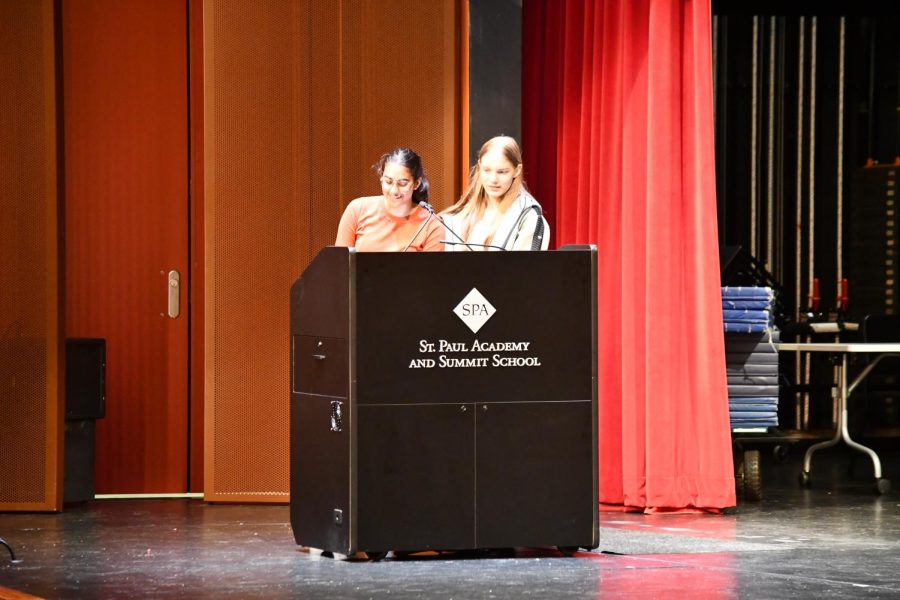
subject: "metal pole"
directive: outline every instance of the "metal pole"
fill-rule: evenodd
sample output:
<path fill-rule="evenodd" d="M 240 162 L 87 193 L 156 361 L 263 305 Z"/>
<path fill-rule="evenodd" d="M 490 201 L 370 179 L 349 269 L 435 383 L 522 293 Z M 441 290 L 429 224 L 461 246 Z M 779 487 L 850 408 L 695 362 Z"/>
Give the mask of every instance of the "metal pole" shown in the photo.
<path fill-rule="evenodd" d="M 767 133 L 766 198 L 766 252 L 765 265 L 768 272 L 773 272 L 774 240 L 774 176 L 775 114 L 776 110 L 775 95 L 776 55 L 775 51 L 776 35 L 776 17 L 772 16 L 769 20 L 768 95 Z"/>
<path fill-rule="evenodd" d="M 797 144 L 796 159 L 795 232 L 795 307 L 798 322 L 800 317 L 803 278 L 801 257 L 802 253 L 803 229 L 802 217 L 803 163 L 804 84 L 805 80 L 805 31 L 806 27 L 805 16 L 800 16 L 799 22 L 797 105 L 797 130 L 796 134 Z M 795 393 L 795 428 L 801 429 L 804 421 L 802 406 L 808 403 L 808 392 L 799 393 Z M 804 383 L 801 367 L 802 362 L 801 353 L 797 352 L 795 356 L 795 380 Z"/>
<path fill-rule="evenodd" d="M 750 182 L 751 186 L 750 193 L 750 252 L 752 256 L 757 257 L 757 179 L 758 175 L 757 158 L 758 106 L 758 63 L 759 41 L 759 17 L 753 16 L 752 45 L 752 75 L 751 108 L 751 123 Z"/>

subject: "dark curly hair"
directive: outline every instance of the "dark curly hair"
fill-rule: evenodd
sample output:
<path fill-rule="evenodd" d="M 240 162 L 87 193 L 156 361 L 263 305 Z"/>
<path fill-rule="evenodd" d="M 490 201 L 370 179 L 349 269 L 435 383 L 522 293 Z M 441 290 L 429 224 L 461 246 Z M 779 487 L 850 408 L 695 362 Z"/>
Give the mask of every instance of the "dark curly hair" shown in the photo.
<path fill-rule="evenodd" d="M 421 158 L 416 152 L 409 148 L 403 147 L 398 147 L 384 154 L 372 168 L 378 173 L 380 178 L 383 174 L 385 165 L 389 163 L 394 163 L 409 169 L 414 179 L 420 182 L 418 187 L 414 189 L 412 194 L 413 202 L 417 204 L 421 201 L 428 201 L 429 195 L 429 182 L 425 174 Z"/>

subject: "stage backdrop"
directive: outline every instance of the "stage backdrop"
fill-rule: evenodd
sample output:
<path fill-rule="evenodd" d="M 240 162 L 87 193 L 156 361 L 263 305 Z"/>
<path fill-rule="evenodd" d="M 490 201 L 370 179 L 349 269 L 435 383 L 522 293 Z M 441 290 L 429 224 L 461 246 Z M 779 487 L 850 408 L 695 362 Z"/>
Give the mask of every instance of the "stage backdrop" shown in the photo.
<path fill-rule="evenodd" d="M 333 243 L 340 215 L 352 198 L 380 193 L 377 176 L 370 168 L 384 152 L 398 145 L 411 146 L 421 155 L 432 186 L 430 202 L 442 209 L 458 197 L 459 162 L 459 0 L 357 2 L 349 0 L 203 0 L 204 239 L 205 281 L 205 499 L 217 502 L 285 502 L 289 492 L 289 288 L 321 248 Z"/>
<path fill-rule="evenodd" d="M 599 248 L 598 311 L 599 331 L 599 448 L 600 502 L 649 510 L 714 509 L 734 505 L 735 497 L 725 374 L 716 221 L 710 21 L 709 0 L 527 0 L 523 7 L 523 133 L 527 176 L 554 227 L 556 243 L 596 243 Z"/>

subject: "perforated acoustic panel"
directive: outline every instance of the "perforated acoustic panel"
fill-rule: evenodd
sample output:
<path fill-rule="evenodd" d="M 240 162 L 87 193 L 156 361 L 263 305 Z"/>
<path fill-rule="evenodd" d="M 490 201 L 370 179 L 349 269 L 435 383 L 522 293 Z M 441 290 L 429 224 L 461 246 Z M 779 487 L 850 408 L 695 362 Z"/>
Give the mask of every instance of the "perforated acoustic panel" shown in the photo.
<path fill-rule="evenodd" d="M 59 324 L 56 159 L 53 11 L 53 1 L 9 0 L 0 3 L 0 80 L 5 85 L 0 97 L 0 282 L 0 437 L 4 449 L 0 454 L 0 510 L 59 510 L 61 506 L 61 399 L 59 364 Z"/>
<path fill-rule="evenodd" d="M 287 501 L 289 488 L 288 423 L 289 401 L 289 287 L 322 247 L 333 243 L 341 211 L 354 197 L 381 193 L 377 178 L 370 168 L 382 153 L 397 145 L 411 146 L 422 154 L 438 207 L 448 204 L 458 192 L 455 178 L 459 170 L 457 0 L 421 2 L 413 0 L 344 1 L 324 0 L 206 0 L 204 4 L 204 147 L 206 294 L 205 498 L 211 501 Z"/>
<path fill-rule="evenodd" d="M 396 146 L 408 146 L 420 154 L 431 185 L 431 203 L 440 208 L 451 205 L 458 196 L 456 183 L 460 124 L 458 94 L 459 60 L 457 48 L 458 23 L 456 1 L 389 1 L 347 2 L 342 21 L 341 171 L 345 185 L 343 200 L 380 193 L 380 189 L 369 166 L 385 151 Z"/>

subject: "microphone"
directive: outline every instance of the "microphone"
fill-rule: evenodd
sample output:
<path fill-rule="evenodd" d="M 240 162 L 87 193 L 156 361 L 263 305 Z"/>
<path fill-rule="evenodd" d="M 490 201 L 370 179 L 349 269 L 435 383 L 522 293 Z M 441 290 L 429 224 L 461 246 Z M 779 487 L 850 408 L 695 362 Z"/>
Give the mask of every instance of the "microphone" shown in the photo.
<path fill-rule="evenodd" d="M 404 253 L 410 248 L 413 243 L 430 221 L 435 215 L 435 214 L 432 210 L 428 217 L 422 224 L 416 232 L 414 236 L 410 239 L 409 243 L 406 245 L 402 251 Z M 420 206 L 422 203 L 420 201 Z"/>
<path fill-rule="evenodd" d="M 440 242 L 446 245 L 465 245 L 470 251 L 472 246 L 483 247 L 490 247 L 502 250 L 506 249 L 498 246 L 483 244 L 468 243 L 464 240 L 453 229 L 449 227 L 441 216 L 436 213 L 432 205 L 424 200 L 419 202 L 419 206 L 427 210 L 444 226 L 446 230 L 450 232 L 460 242 L 444 241 Z"/>
<path fill-rule="evenodd" d="M 484 244 L 464 242 L 460 242 L 448 241 L 443 240 L 439 242 L 446 245 L 458 246 L 456 245 L 463 245 L 467 247 L 471 250 L 471 247 L 488 248 L 492 248 L 503 251 L 508 250 L 505 248 L 500 246 L 489 244 Z"/>

